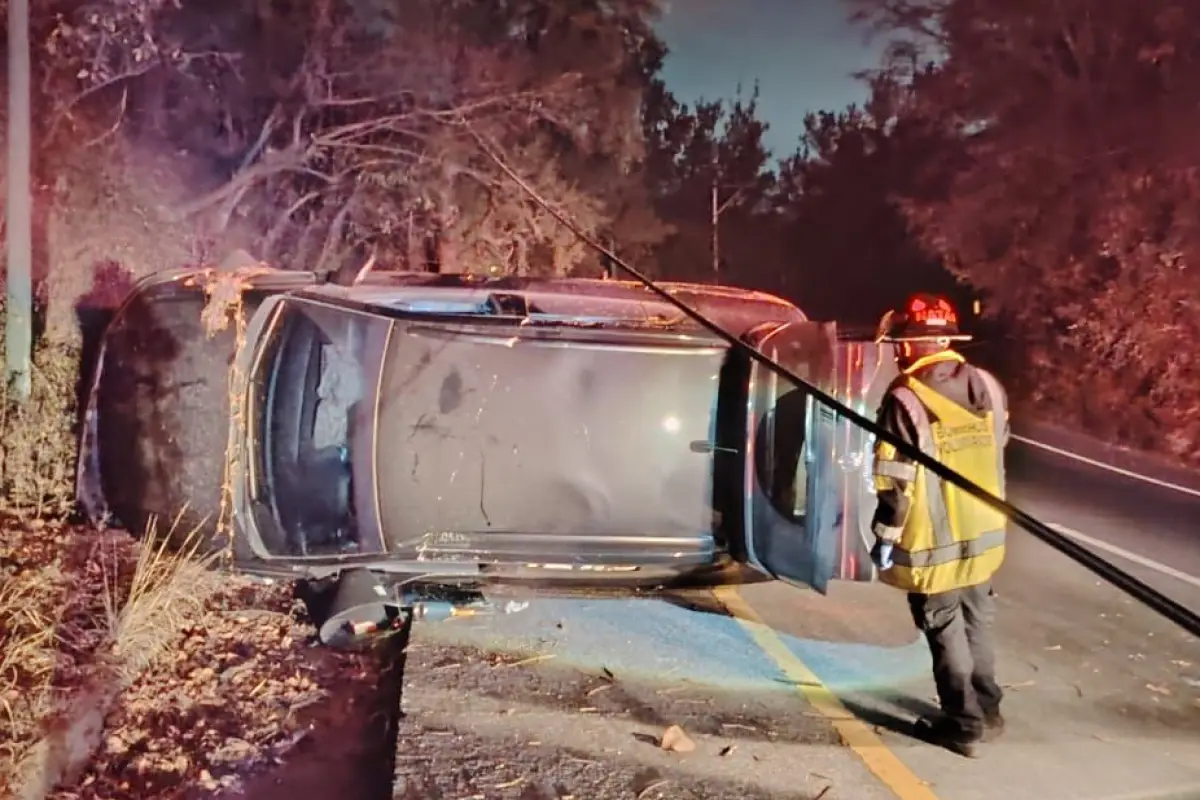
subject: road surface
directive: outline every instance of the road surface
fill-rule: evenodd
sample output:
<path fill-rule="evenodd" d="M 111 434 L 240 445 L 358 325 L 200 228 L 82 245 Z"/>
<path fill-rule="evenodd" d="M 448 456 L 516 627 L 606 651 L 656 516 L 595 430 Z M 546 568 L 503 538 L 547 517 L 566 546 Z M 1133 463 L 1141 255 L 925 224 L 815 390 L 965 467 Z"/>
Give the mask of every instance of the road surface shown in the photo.
<path fill-rule="evenodd" d="M 1013 502 L 1048 524 L 1054 525 L 1094 551 L 1176 601 L 1195 610 L 1200 610 L 1200 496 L 1166 487 L 1160 482 L 1139 480 L 1037 447 L 1015 441 L 1009 451 L 1010 495 Z"/>
<path fill-rule="evenodd" d="M 913 740 L 906 733 L 915 715 L 931 707 L 934 694 L 924 643 L 918 640 L 901 596 L 882 585 L 836 584 L 828 598 L 773 582 L 678 595 L 670 599 L 538 599 L 516 614 L 415 625 L 404 691 L 396 764 L 395 798 L 769 798 L 945 800 L 1200 798 L 1200 643 L 1030 536 L 1014 529 L 1005 568 L 997 579 L 1001 680 L 1007 689 L 1008 731 L 973 761 Z M 1012 496 L 1042 518 L 1087 536 L 1106 555 L 1178 600 L 1200 608 L 1198 587 L 1169 574 L 1200 575 L 1200 549 L 1189 521 L 1200 517 L 1200 500 L 1017 446 L 1010 464 Z M 696 744 L 689 753 L 665 752 L 657 739 L 672 723 L 680 725 Z M 1114 551 L 1141 556 L 1144 563 L 1129 564 Z"/>

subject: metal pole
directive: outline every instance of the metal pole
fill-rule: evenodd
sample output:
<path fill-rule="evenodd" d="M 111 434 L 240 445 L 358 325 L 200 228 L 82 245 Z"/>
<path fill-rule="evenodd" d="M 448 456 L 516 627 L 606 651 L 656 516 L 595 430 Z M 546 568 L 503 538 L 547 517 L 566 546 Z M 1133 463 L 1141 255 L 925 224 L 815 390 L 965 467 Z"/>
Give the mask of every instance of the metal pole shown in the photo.
<path fill-rule="evenodd" d="M 711 242 L 712 268 L 714 281 L 718 281 L 719 275 L 719 222 L 720 210 L 718 204 L 718 197 L 719 187 L 717 179 L 714 175 L 711 193 Z"/>
<path fill-rule="evenodd" d="M 29 398 L 31 386 L 32 315 L 32 239 L 30 62 L 28 0 L 8 0 L 8 135 L 6 226 L 7 260 L 6 291 L 6 379 L 10 388 L 10 396 L 22 403 Z"/>

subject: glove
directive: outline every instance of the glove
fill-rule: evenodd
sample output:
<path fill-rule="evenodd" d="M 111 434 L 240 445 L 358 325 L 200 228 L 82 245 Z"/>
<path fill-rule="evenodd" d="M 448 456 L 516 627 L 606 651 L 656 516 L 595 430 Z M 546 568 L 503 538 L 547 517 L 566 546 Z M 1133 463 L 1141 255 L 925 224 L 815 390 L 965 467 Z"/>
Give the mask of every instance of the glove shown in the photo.
<path fill-rule="evenodd" d="M 876 567 L 882 571 L 888 570 L 893 566 L 892 553 L 894 545 L 878 538 L 871 550 L 870 555 L 871 560 Z"/>

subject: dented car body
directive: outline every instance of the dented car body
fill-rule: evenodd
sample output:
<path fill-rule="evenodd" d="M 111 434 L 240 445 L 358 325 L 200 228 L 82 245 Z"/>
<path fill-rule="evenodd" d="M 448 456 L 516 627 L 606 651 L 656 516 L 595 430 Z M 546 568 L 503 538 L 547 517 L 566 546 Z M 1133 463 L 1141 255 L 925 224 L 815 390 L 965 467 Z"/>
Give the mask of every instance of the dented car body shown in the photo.
<path fill-rule="evenodd" d="M 460 584 L 543 580 L 661 586 L 683 581 L 725 581 L 731 564 L 823 591 L 830 579 L 871 580 L 866 531 L 871 509 L 870 438 L 638 284 L 604 280 L 465 277 L 416 273 L 375 273 L 351 287 L 321 282 L 310 273 L 258 269 L 245 275 L 241 301 L 245 324 L 212 334 L 202 320 L 206 299 L 201 272 L 163 272 L 139 283 L 112 318 L 102 339 L 87 398 L 78 477 L 79 497 L 88 514 L 139 529 L 157 517 L 200 532 L 210 547 L 230 547 L 237 569 L 266 576 L 319 579 L 356 567 L 398 579 Z M 731 333 L 858 410 L 872 411 L 894 371 L 889 353 L 870 342 L 839 341 L 833 325 L 809 321 L 798 307 L 771 295 L 729 287 L 667 283 L 663 288 Z"/>

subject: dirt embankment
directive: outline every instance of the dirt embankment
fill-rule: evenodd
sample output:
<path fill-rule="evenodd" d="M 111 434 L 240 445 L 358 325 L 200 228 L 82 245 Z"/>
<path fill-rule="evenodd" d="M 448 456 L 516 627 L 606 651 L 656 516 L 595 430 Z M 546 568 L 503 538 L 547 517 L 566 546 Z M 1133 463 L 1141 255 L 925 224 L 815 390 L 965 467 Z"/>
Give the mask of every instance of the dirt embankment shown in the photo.
<path fill-rule="evenodd" d="M 382 673 L 380 666 L 398 661 L 397 640 L 357 654 L 316 647 L 313 628 L 289 587 L 256 583 L 145 546 L 126 533 L 60 525 L 22 523 L 7 518 L 0 541 L 0 681 L 0 796 L 35 799 L 177 798 L 226 795 L 267 799 L 384 796 L 390 791 L 390 758 L 394 733 L 386 709 L 398 709 L 398 672 Z"/>

